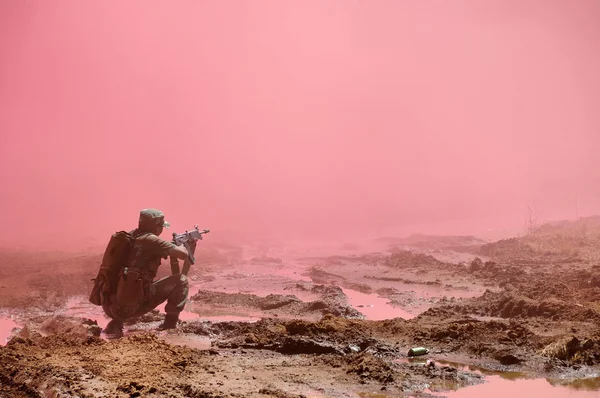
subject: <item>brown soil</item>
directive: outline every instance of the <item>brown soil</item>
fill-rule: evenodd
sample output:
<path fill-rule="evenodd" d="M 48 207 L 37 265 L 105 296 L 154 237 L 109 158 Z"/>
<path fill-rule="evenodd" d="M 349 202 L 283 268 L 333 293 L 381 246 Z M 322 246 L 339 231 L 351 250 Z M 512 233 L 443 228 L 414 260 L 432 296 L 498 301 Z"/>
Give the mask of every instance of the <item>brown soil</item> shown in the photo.
<path fill-rule="evenodd" d="M 326 255 L 310 255 L 310 249 L 292 251 L 279 246 L 272 248 L 211 245 L 207 238 L 190 277 L 198 288 L 192 293 L 188 306 L 201 314 L 197 320 L 180 321 L 177 329 L 162 333 L 156 330 L 164 315 L 157 310 L 128 324 L 124 338 L 107 340 L 96 321 L 64 312 L 68 298 L 89 294 L 90 280 L 97 270 L 100 254 L 3 252 L 0 279 L 0 313 L 13 316 L 21 326 L 0 350 L 0 397 L 120 396 L 194 397 L 427 396 L 427 391 L 442 391 L 483 382 L 483 375 L 448 363 L 477 365 L 489 370 L 521 372 L 532 377 L 579 378 L 600 371 L 600 281 L 599 277 L 600 225 L 594 218 L 576 222 L 542 227 L 526 236 L 487 244 L 472 237 L 435 237 L 417 236 L 404 240 L 382 239 L 389 246 L 379 252 L 341 255 L 339 247 Z M 349 303 L 348 291 L 377 295 L 418 316 L 408 319 L 371 320 Z M 206 320 L 207 309 L 251 314 L 263 318 L 255 322 Z M 469 262 L 451 263 L 440 259 L 429 246 L 442 253 L 464 251 L 476 258 Z M 407 357 L 410 347 L 428 347 L 430 364 Z M 168 272 L 168 265 L 162 265 L 161 276 Z M 409 242 L 412 250 L 398 247 Z M 204 346 L 192 344 L 202 339 Z"/>

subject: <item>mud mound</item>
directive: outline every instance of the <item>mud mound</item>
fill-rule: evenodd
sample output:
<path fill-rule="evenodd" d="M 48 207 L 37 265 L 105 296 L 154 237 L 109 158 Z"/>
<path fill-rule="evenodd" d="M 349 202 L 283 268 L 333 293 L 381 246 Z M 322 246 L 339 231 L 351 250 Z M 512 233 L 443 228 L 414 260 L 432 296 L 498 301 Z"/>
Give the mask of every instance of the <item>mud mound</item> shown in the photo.
<path fill-rule="evenodd" d="M 538 299 L 532 298 L 516 292 L 493 292 L 487 291 L 482 296 L 465 304 L 452 307 L 453 310 L 465 313 L 472 313 L 494 317 L 527 319 L 538 317 L 556 321 L 561 320 L 588 322 L 593 321 L 600 322 L 600 313 L 594 309 L 585 306 L 571 301 L 553 297 Z M 547 296 L 547 294 L 539 294 L 542 296 Z"/>
<path fill-rule="evenodd" d="M 261 394 L 278 398 L 306 398 L 306 396 L 301 394 L 298 394 L 288 393 L 279 389 L 273 389 L 263 388 L 259 390 L 259 394 Z"/>
<path fill-rule="evenodd" d="M 581 340 L 574 336 L 561 339 L 546 346 L 541 350 L 541 354 L 547 357 L 564 361 L 571 365 L 577 364 L 593 366 L 600 363 L 600 337 L 597 336 Z"/>
<path fill-rule="evenodd" d="M 292 305 L 298 303 L 303 303 L 296 296 L 290 295 L 269 294 L 265 297 L 261 297 L 253 294 L 216 292 L 212 291 L 201 290 L 189 299 L 192 301 L 201 302 L 201 303 L 214 306 L 241 307 L 254 308 L 262 310 L 270 310 Z"/>
<path fill-rule="evenodd" d="M 421 249 L 438 250 L 450 250 L 458 252 L 473 252 L 486 242 L 471 235 L 459 236 L 432 235 L 418 234 L 413 234 L 405 238 L 382 238 L 376 239 L 376 241 L 388 244 L 392 250 L 396 251 L 403 250 L 403 246 L 407 246 Z"/>
<path fill-rule="evenodd" d="M 435 257 L 421 253 L 415 253 L 410 251 L 400 250 L 393 253 L 385 259 L 385 264 L 395 268 L 426 267 L 430 268 L 444 266 L 446 264 L 436 259 Z"/>
<path fill-rule="evenodd" d="M 503 286 L 510 283 L 516 283 L 528 276 L 528 270 L 526 270 L 521 266 L 513 265 L 509 263 L 500 263 L 492 261 L 483 262 L 480 258 L 476 257 L 468 266 L 468 272 L 472 275 L 483 280 L 492 281 L 502 287 Z"/>
<path fill-rule="evenodd" d="M 504 239 L 496 242 L 485 244 L 478 250 L 478 253 L 484 256 L 497 258 L 510 257 L 530 257 L 536 254 L 533 248 L 528 245 L 517 238 L 512 238 L 508 239 Z"/>
<path fill-rule="evenodd" d="M 358 350 L 364 349 L 373 344 L 369 327 L 360 321 L 327 315 L 317 322 L 313 322 L 297 320 L 288 321 L 274 320 L 262 320 L 253 324 L 243 323 L 230 323 L 230 329 L 215 338 L 215 345 L 220 348 L 241 348 L 268 349 L 287 354 L 341 354 L 353 352 L 351 345 Z M 211 332 L 219 333 L 220 326 L 214 325 Z M 192 327 L 187 326 L 182 330 L 196 332 Z"/>
<path fill-rule="evenodd" d="M 450 351 L 464 351 L 473 355 L 490 357 L 505 365 L 521 364 L 525 357 L 531 355 L 531 349 L 539 347 L 540 341 L 527 327 L 515 322 L 506 323 L 495 321 L 484 322 L 471 319 L 464 319 L 450 322 L 441 326 L 435 327 L 426 332 L 422 332 L 414 338 L 418 341 L 424 341 L 430 344 L 442 343 Z"/>
<path fill-rule="evenodd" d="M 348 364 L 347 373 L 354 373 L 363 379 L 372 380 L 376 380 L 383 383 L 389 383 L 395 381 L 394 373 L 390 366 L 384 361 L 367 352 L 363 352 L 358 354 L 347 357 L 346 361 Z"/>
<path fill-rule="evenodd" d="M 223 339 L 242 336 L 251 343 L 265 343 L 270 340 L 285 333 L 286 320 L 271 318 L 264 318 L 258 321 L 250 323 L 246 322 L 230 321 L 221 322 L 199 321 L 187 321 L 177 328 L 186 333 L 192 333 L 207 336 L 225 338 Z"/>
<path fill-rule="evenodd" d="M 586 241 L 579 237 L 558 235 L 559 236 L 542 236 L 531 235 L 524 237 L 507 239 L 483 245 L 476 253 L 498 260 L 531 265 L 538 264 L 546 264 L 550 262 L 557 264 L 564 263 L 578 263 L 582 262 L 585 256 L 581 256 L 581 248 L 587 245 Z"/>
<path fill-rule="evenodd" d="M 110 343 L 94 337 L 87 340 L 71 339 L 71 335 L 56 335 L 25 340 L 11 340 L 10 345 L 0 350 L 0 362 L 4 364 L 0 371 L 0 379 L 14 390 L 23 391 L 34 397 L 41 396 L 77 396 L 82 397 L 105 396 L 145 396 L 153 394 L 160 396 L 174 395 L 179 396 L 211 396 L 209 395 L 189 395 L 190 388 L 176 382 L 187 367 L 198 365 L 206 354 L 184 347 L 168 345 L 152 334 L 130 336 Z M 144 358 L 144 366 L 140 366 L 140 358 Z M 151 352 L 151 356 L 139 355 Z M 204 391 L 195 387 L 197 393 Z"/>
<path fill-rule="evenodd" d="M 241 307 L 260 310 L 267 313 L 283 315 L 307 315 L 311 314 L 325 315 L 330 314 L 347 318 L 364 319 L 363 315 L 348 304 L 346 296 L 340 288 L 335 286 L 330 286 L 319 288 L 313 288 L 313 292 L 321 294 L 321 299 L 310 302 L 303 302 L 293 295 L 287 295 L 271 294 L 265 297 L 261 297 L 252 294 L 236 293 L 227 293 L 201 290 L 195 295 L 190 298 L 190 300 L 196 302 L 217 307 Z"/>
<path fill-rule="evenodd" d="M 341 285 L 345 284 L 345 277 L 335 274 L 327 272 L 317 267 L 312 267 L 309 272 L 308 275 L 314 283 L 326 285 L 334 284 Z"/>
<path fill-rule="evenodd" d="M 363 338 L 367 337 L 368 335 L 363 323 L 353 320 L 327 315 L 317 322 L 310 322 L 298 320 L 294 320 L 287 323 L 285 327 L 287 332 L 291 335 L 302 335 L 311 337 L 322 336 L 330 336 L 344 340 L 349 340 Z"/>
<path fill-rule="evenodd" d="M 515 322 L 508 324 L 503 322 L 493 321 L 485 322 L 472 319 L 464 319 L 451 322 L 442 326 L 432 328 L 429 332 L 425 334 L 427 338 L 433 341 L 449 341 L 463 343 L 477 340 L 482 341 L 509 341 L 513 344 L 518 345 L 526 344 L 533 335 L 527 328 Z"/>
<path fill-rule="evenodd" d="M 24 327 L 12 338 L 29 339 L 35 339 L 47 336 L 66 336 L 70 339 L 85 341 L 91 336 L 100 336 L 101 330 L 96 321 L 84 318 L 76 317 L 70 317 L 62 315 L 35 316 L 24 322 Z"/>
<path fill-rule="evenodd" d="M 584 217 L 575 221 L 563 221 L 547 223 L 535 229 L 527 236 L 522 238 L 539 251 L 555 254 L 570 255 L 582 255 L 590 259 L 598 260 L 597 250 L 596 249 L 600 243 L 600 216 L 594 216 L 590 217 Z"/>

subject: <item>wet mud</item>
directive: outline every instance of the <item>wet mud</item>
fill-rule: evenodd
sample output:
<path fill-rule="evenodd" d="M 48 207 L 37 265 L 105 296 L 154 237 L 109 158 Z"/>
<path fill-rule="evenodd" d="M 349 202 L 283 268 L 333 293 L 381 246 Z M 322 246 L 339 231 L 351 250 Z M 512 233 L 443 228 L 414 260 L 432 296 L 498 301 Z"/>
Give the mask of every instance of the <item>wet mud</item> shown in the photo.
<path fill-rule="evenodd" d="M 91 279 L 97 270 L 99 254 L 34 253 L 12 252 L 3 253 L 0 310 L 0 396 L 29 397 L 97 396 L 266 397 L 509 396 L 596 396 L 600 387 L 600 285 L 597 275 L 600 256 L 600 222 L 595 218 L 543 227 L 529 235 L 496 242 L 485 242 L 474 237 L 447 237 L 416 235 L 406 238 L 381 238 L 370 247 L 365 244 L 298 249 L 283 245 L 211 245 L 206 241 L 190 274 L 192 289 L 188 303 L 176 329 L 162 332 L 156 329 L 165 316 L 161 308 L 126 324 L 124 337 L 113 339 L 101 332 L 108 321 L 99 308 L 86 302 Z M 412 347 L 427 347 L 425 356 L 408 357 Z M 161 273 L 168 272 L 168 264 L 162 264 Z"/>

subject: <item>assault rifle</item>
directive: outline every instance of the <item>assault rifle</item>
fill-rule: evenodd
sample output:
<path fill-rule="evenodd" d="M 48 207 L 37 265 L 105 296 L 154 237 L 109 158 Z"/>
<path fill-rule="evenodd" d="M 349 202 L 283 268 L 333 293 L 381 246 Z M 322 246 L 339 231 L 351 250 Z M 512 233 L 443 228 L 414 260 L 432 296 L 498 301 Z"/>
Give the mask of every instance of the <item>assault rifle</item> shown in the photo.
<path fill-rule="evenodd" d="M 203 239 L 203 235 L 211 231 L 207 229 L 203 230 L 199 230 L 198 225 L 195 225 L 193 230 L 178 234 L 174 232 L 173 234 L 173 243 L 178 246 L 180 245 L 184 245 L 188 252 L 189 256 L 184 262 L 182 273 L 186 275 L 188 274 L 190 266 L 195 263 L 195 259 L 194 254 L 195 254 L 196 242 Z M 172 273 L 179 273 L 179 264 L 177 258 L 171 258 L 171 267 Z"/>

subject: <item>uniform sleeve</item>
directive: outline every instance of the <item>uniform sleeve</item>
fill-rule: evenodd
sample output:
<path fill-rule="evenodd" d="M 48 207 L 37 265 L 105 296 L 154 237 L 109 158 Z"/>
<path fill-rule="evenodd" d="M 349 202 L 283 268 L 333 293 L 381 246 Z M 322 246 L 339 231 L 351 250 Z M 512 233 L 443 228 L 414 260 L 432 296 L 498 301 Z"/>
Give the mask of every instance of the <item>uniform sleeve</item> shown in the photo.
<path fill-rule="evenodd" d="M 169 253 L 171 249 L 177 247 L 174 243 L 164 240 L 157 236 L 153 235 L 148 238 L 151 242 L 152 251 L 156 256 L 162 258 L 167 258 Z"/>

